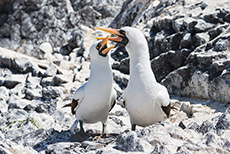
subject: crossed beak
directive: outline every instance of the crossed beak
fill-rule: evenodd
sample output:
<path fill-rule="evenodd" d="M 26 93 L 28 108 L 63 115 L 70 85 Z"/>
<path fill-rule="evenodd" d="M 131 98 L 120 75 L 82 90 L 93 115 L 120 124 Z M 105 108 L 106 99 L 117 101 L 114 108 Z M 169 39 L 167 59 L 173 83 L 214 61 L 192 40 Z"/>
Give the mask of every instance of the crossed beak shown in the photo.
<path fill-rule="evenodd" d="M 118 32 L 121 30 L 117 29 L 112 29 L 110 28 L 106 29 L 108 28 L 104 28 L 96 27 L 98 28 L 94 28 L 96 29 L 104 31 L 117 36 L 119 37 L 113 37 L 109 37 L 108 40 L 115 42 L 121 42 L 122 40 L 122 38 L 121 37 L 124 37 L 124 35 Z M 99 39 L 100 40 L 105 38 L 102 37 L 98 37 L 94 39 Z M 120 37 L 119 36 L 122 36 Z"/>
<path fill-rule="evenodd" d="M 110 38 L 109 35 L 106 37 L 105 38 L 102 38 L 102 41 L 100 43 L 101 44 L 101 47 L 100 47 L 99 51 L 101 51 L 103 55 L 104 54 L 104 55 L 108 52 L 113 48 L 115 47 L 115 45 L 112 46 L 104 49 L 104 50 L 102 50 L 103 48 L 107 46 L 107 43 L 109 39 Z M 102 50 L 102 51 L 101 51 Z"/>
<path fill-rule="evenodd" d="M 106 28 L 96 27 L 98 28 L 94 28 L 96 29 L 104 31 L 117 36 L 121 36 L 124 37 L 124 35 L 120 33 L 119 34 L 120 29 L 116 29 Z"/>

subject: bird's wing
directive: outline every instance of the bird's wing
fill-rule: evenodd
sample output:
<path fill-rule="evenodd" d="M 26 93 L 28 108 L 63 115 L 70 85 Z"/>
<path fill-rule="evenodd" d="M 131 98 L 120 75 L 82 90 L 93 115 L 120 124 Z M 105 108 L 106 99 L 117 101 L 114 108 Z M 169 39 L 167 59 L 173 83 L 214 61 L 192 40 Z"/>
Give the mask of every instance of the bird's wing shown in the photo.
<path fill-rule="evenodd" d="M 157 96 L 156 102 L 160 104 L 157 105 L 159 105 L 168 117 L 169 117 L 171 108 L 169 95 L 167 90 L 163 85 L 162 87 L 158 93 Z"/>
<path fill-rule="evenodd" d="M 76 111 L 79 107 L 84 97 L 84 88 L 86 84 L 83 85 L 79 88 L 77 89 L 74 95 L 74 98 L 73 98 L 71 103 L 65 105 L 61 108 L 67 107 L 71 107 L 71 110 L 72 114 L 75 114 Z"/>
<path fill-rule="evenodd" d="M 71 110 L 72 114 L 75 114 L 76 111 L 79 107 L 84 97 L 84 90 L 86 83 L 85 84 L 81 86 L 81 87 L 77 89 L 74 95 L 74 97 L 71 104 Z"/>
<path fill-rule="evenodd" d="M 111 111 L 115 105 L 116 103 L 117 93 L 114 87 L 112 90 L 112 93 L 110 105 L 110 110 L 108 111 Z"/>

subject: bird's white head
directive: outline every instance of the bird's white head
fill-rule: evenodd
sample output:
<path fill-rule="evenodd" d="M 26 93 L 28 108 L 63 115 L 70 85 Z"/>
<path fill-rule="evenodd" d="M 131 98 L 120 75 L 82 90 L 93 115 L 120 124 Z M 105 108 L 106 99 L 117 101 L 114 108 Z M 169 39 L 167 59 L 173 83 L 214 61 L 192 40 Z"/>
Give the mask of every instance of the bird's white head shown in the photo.
<path fill-rule="evenodd" d="M 145 37 L 141 31 L 136 28 L 130 27 L 124 27 L 120 29 L 115 29 L 97 28 L 97 29 L 105 31 L 117 36 L 118 37 L 110 37 L 109 40 L 115 42 L 120 46 L 125 46 L 129 54 L 138 54 L 143 54 L 144 51 L 147 55 L 148 53 L 148 46 L 147 41 Z M 136 51 L 138 51 L 134 53 L 132 52 Z M 137 53 L 138 52 L 139 52 L 141 53 Z M 100 39 L 102 39 L 101 37 Z"/>
<path fill-rule="evenodd" d="M 107 57 L 108 52 L 115 46 L 107 47 L 107 43 L 109 38 L 109 36 L 108 36 L 101 41 L 96 41 L 90 48 L 90 56 L 91 60 L 102 59 L 105 57 Z"/>
<path fill-rule="evenodd" d="M 126 39 L 128 39 L 127 45 L 143 44 L 143 43 L 147 42 L 144 35 L 143 34 L 139 29 L 131 27 L 125 27 L 121 28 L 119 32 L 123 34 Z"/>

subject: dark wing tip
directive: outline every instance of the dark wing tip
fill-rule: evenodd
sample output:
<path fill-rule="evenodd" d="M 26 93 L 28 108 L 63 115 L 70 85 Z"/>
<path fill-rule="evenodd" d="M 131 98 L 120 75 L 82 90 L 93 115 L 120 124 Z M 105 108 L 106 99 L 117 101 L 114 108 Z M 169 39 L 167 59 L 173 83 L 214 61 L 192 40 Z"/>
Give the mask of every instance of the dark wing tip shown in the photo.
<path fill-rule="evenodd" d="M 126 109 L 126 101 L 124 99 L 123 104 L 123 105 Z"/>
<path fill-rule="evenodd" d="M 80 99 L 74 100 L 73 98 L 71 105 L 71 110 L 72 114 L 75 114 L 75 109 L 78 105 L 78 100 Z"/>
<path fill-rule="evenodd" d="M 61 107 L 63 108 L 67 107 L 71 107 L 71 103 L 67 104 Z"/>
<path fill-rule="evenodd" d="M 168 117 L 169 117 L 171 109 L 171 105 L 170 102 L 168 106 L 163 106 L 161 107 L 163 111 L 164 111 L 167 116 Z"/>
<path fill-rule="evenodd" d="M 114 100 L 110 109 L 109 112 L 112 110 L 116 103 L 116 100 Z"/>

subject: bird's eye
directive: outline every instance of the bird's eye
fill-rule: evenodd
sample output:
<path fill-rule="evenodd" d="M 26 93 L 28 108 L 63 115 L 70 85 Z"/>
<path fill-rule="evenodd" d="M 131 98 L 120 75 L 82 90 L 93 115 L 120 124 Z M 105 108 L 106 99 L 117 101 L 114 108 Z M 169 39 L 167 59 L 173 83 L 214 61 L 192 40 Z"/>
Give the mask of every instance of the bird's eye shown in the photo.
<path fill-rule="evenodd" d="M 96 49 L 99 49 L 99 46 L 96 46 Z"/>
<path fill-rule="evenodd" d="M 125 35 L 127 33 L 123 30 L 120 30 L 119 33 Z"/>

